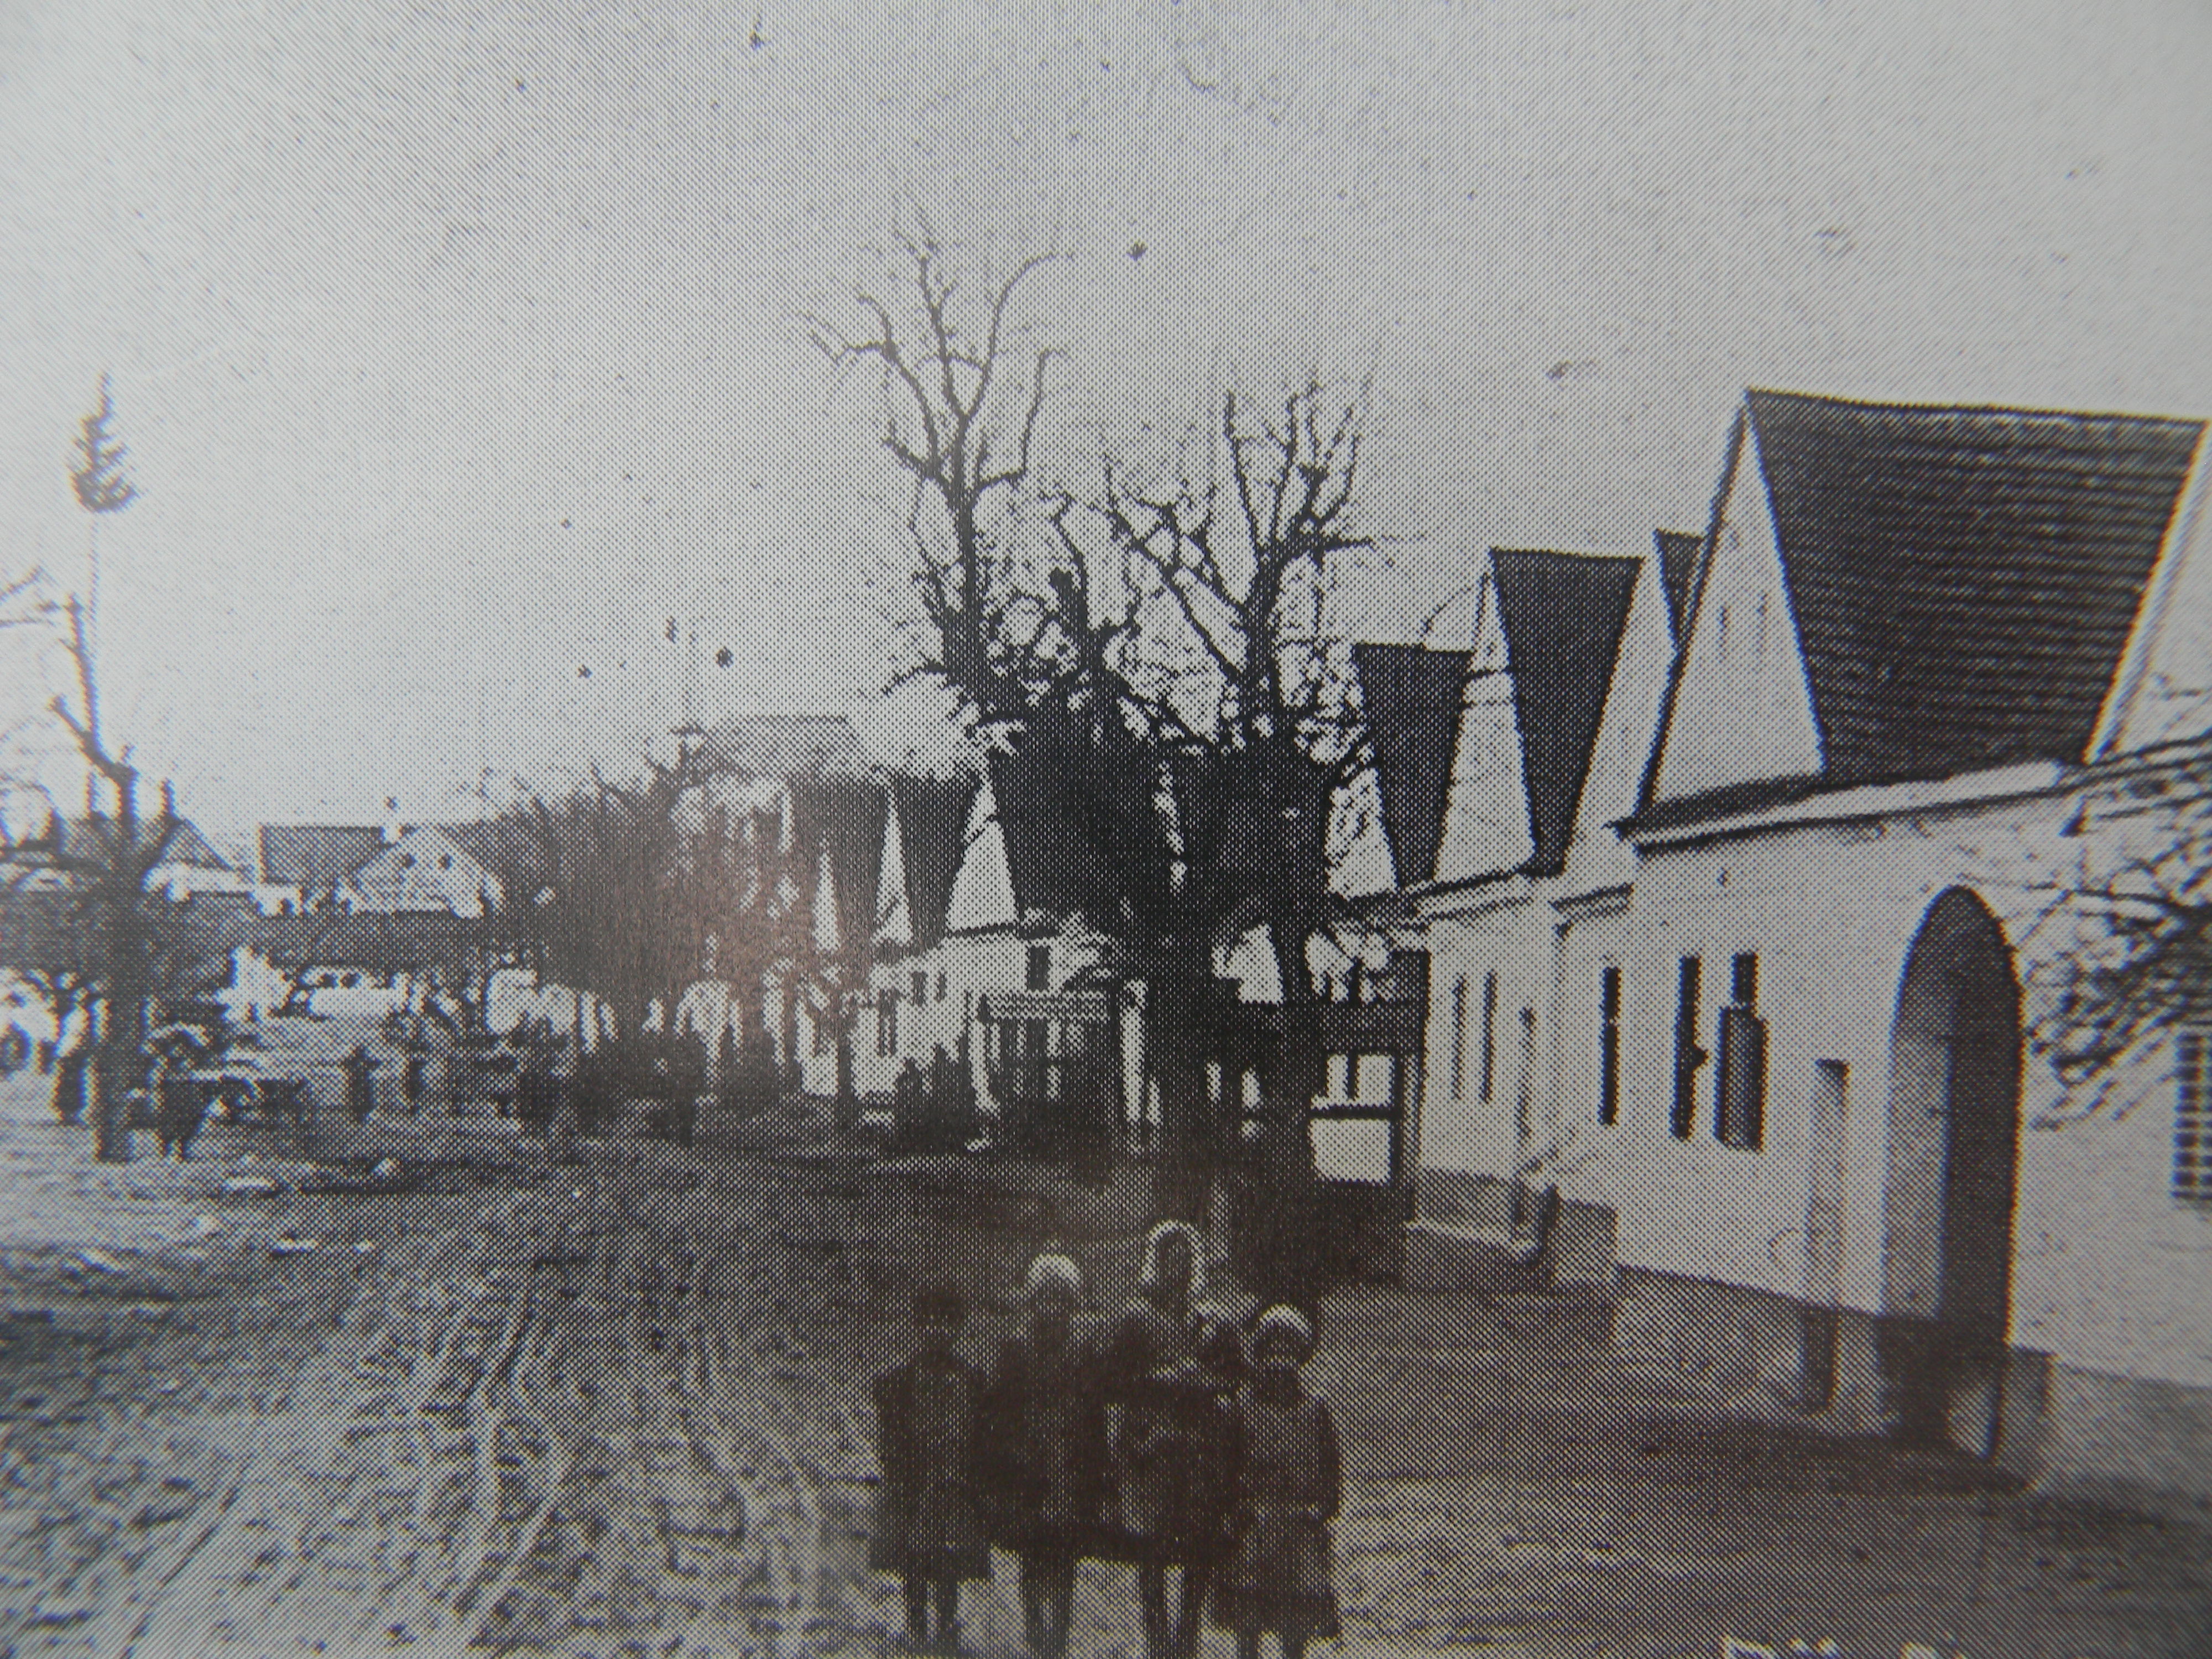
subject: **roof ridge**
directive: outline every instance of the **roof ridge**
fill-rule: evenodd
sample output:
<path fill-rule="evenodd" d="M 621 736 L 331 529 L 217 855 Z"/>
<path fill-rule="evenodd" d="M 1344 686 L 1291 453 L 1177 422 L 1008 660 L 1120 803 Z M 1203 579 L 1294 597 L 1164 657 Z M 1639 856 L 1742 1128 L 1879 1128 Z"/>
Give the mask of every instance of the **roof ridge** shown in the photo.
<path fill-rule="evenodd" d="M 1767 386 L 1747 386 L 1744 396 L 1747 401 L 1768 399 L 1857 411 L 1944 416 L 2009 416 L 2075 422 L 2123 422 L 2136 426 L 2166 425 L 2203 427 L 2205 417 L 2153 414 L 2112 410 L 2079 410 L 2049 406 L 2001 404 L 1948 404 L 1852 398 Z"/>

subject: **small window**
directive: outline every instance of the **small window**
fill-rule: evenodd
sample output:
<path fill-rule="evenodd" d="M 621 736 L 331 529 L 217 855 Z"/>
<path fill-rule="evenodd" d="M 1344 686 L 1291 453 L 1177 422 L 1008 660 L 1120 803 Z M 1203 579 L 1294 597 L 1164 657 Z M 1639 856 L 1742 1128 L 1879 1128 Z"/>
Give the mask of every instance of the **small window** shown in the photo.
<path fill-rule="evenodd" d="M 442 854 L 440 859 L 440 867 L 441 871 L 449 871 L 453 868 L 453 861 L 452 854 Z"/>
<path fill-rule="evenodd" d="M 829 1031 L 827 1021 L 819 1013 L 810 1013 L 810 1021 L 812 1030 L 812 1053 L 817 1056 L 825 1055 L 829 1051 Z"/>
<path fill-rule="evenodd" d="M 1486 975 L 1482 1014 L 1480 1055 L 1480 1099 L 1486 1103 L 1493 1101 L 1496 1077 L 1496 1022 L 1498 998 L 1498 977 L 1495 972 Z"/>
<path fill-rule="evenodd" d="M 1450 1094 L 1455 1100 L 1465 1097 L 1465 1072 L 1468 990 L 1467 978 L 1461 976 L 1453 985 L 1450 1049 Z"/>
<path fill-rule="evenodd" d="M 948 975 L 941 970 L 937 976 L 936 989 L 936 1000 L 940 1003 L 945 1002 L 948 993 Z"/>
<path fill-rule="evenodd" d="M 2176 1112 L 2172 1190 L 2175 1201 L 2193 1205 L 2212 1205 L 2212 1030 L 2186 1028 L 2179 1035 Z"/>
<path fill-rule="evenodd" d="M 1620 1050 L 1621 971 L 1618 966 L 1607 966 L 1601 969 L 1599 990 L 1598 1121 L 1603 1125 L 1619 1122 Z"/>
<path fill-rule="evenodd" d="M 1766 1026 L 1758 1012 L 1759 963 L 1756 953 L 1736 953 L 1731 963 L 1731 1003 L 1720 1012 L 1718 1028 L 1718 1066 L 1715 1079 L 1714 1134 L 1725 1145 L 1757 1151 L 1762 1144 L 1766 1063 Z"/>
<path fill-rule="evenodd" d="M 416 860 L 415 855 L 411 854 L 403 854 L 400 862 L 402 869 L 410 869 L 415 867 Z"/>
<path fill-rule="evenodd" d="M 928 976 L 927 972 L 915 972 L 911 976 L 913 1000 L 918 1005 L 927 1002 L 928 999 Z"/>
<path fill-rule="evenodd" d="M 1699 1045 L 1702 965 L 1700 957 L 1686 957 L 1680 959 L 1674 1060 L 1674 1088 L 1669 1128 L 1676 1139 L 1689 1138 L 1695 1117 L 1698 1073 L 1710 1056 Z"/>
<path fill-rule="evenodd" d="M 1051 954 L 1049 944 L 1041 944 L 1030 946 L 1027 954 L 1026 974 L 1026 988 L 1031 991 L 1044 991 L 1049 989 L 1051 969 Z"/>

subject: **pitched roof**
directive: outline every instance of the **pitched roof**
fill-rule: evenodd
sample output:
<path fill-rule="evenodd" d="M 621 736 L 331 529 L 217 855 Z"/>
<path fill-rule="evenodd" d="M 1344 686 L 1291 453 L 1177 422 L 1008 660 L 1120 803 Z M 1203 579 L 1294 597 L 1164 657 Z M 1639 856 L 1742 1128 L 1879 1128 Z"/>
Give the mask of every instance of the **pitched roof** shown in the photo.
<path fill-rule="evenodd" d="M 1353 656 L 1373 748 L 1383 824 L 1401 887 L 1433 880 L 1461 725 L 1471 652 L 1436 650 L 1417 646 L 1363 643 L 1353 646 Z"/>
<path fill-rule="evenodd" d="M 229 871 L 232 865 L 216 852 L 199 830 L 190 820 L 180 818 L 164 853 L 161 866 Z M 80 855 L 98 854 L 103 843 L 103 831 L 112 820 L 104 814 L 78 814 L 53 820 L 60 832 L 62 850 Z M 154 819 L 143 817 L 139 821 L 141 836 L 144 835 Z"/>
<path fill-rule="evenodd" d="M 1701 533 L 1658 530 L 1653 534 L 1674 640 L 1679 642 L 1684 638 L 1705 540 Z"/>
<path fill-rule="evenodd" d="M 966 822 L 979 781 L 973 775 L 951 778 L 900 776 L 892 779 L 907 884 L 911 927 L 915 948 L 927 948 L 943 936 L 951 892 L 963 852 Z"/>
<path fill-rule="evenodd" d="M 325 889 L 343 881 L 383 847 L 383 833 L 378 827 L 302 824 L 263 824 L 258 834 L 263 881 L 313 890 Z"/>
<path fill-rule="evenodd" d="M 1054 750 L 1042 744 L 1034 751 L 993 754 L 987 760 L 1016 906 L 1024 917 L 1034 913 L 1059 917 L 1083 915 L 1102 927 L 1115 919 L 1120 892 L 1105 858 L 1121 817 L 1112 803 L 1094 799 L 1094 792 L 1054 763 Z"/>
<path fill-rule="evenodd" d="M 878 889 L 888 793 L 883 784 L 869 778 L 832 776 L 796 777 L 790 781 L 793 844 L 802 854 L 804 878 L 810 884 L 819 878 L 825 850 L 836 901 L 839 936 L 847 942 L 872 939 L 879 917 Z"/>
<path fill-rule="evenodd" d="M 844 715 L 764 714 L 732 717 L 713 728 L 702 738 L 702 753 L 710 763 L 740 777 L 782 779 L 866 776 L 871 769 L 871 758 L 851 721 Z"/>
<path fill-rule="evenodd" d="M 1753 389 L 1747 395 L 1831 785 L 1949 774 L 2033 760 L 2079 761 L 2088 741 L 2204 428 L 2198 421 L 2001 409 L 1883 405 Z"/>
<path fill-rule="evenodd" d="M 1534 873 L 1554 873 L 1562 867 L 1613 674 L 1638 573 L 1638 560 L 1535 550 L 1493 550 L 1492 558 L 1522 750 Z"/>

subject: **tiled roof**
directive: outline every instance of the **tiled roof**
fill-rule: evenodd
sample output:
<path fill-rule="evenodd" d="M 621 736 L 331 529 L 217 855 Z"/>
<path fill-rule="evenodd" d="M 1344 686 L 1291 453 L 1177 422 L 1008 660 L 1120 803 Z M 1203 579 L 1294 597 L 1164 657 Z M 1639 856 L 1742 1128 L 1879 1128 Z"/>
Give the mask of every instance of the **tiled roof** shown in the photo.
<path fill-rule="evenodd" d="M 1627 557 L 1578 556 L 1547 551 L 1495 550 L 1492 556 L 1522 755 L 1534 873 L 1550 874 L 1562 868 L 1613 673 L 1638 573 L 1638 561 Z"/>
<path fill-rule="evenodd" d="M 1353 646 L 1353 656 L 1372 744 L 1383 823 L 1401 887 L 1433 880 L 1462 720 L 1471 652 L 1436 650 L 1416 646 L 1362 643 Z"/>
<path fill-rule="evenodd" d="M 2031 760 L 2080 761 L 2091 735 L 2203 428 L 2197 421 L 2000 409 L 1881 405 L 1754 389 L 1747 396 L 1831 785 L 1952 774 Z"/>
<path fill-rule="evenodd" d="M 891 781 L 897 807 L 911 925 L 915 947 L 927 948 L 942 937 L 952 890 L 963 852 L 966 822 L 979 782 L 972 776 L 948 778 L 898 776 Z"/>
<path fill-rule="evenodd" d="M 1674 640 L 1679 642 L 1684 636 L 1705 540 L 1702 534 L 1658 529 L 1653 534 Z"/>
<path fill-rule="evenodd" d="M 216 852 L 198 829 L 188 819 L 179 819 L 163 855 L 162 865 L 227 871 L 232 866 Z M 88 816 L 81 814 L 54 820 L 61 833 L 62 850 L 71 854 L 97 856 L 105 843 L 104 832 L 112 821 L 106 814 Z M 151 828 L 153 817 L 143 816 L 139 821 L 140 834 L 144 836 Z"/>
<path fill-rule="evenodd" d="M 312 890 L 326 889 L 343 881 L 377 853 L 384 844 L 382 832 L 378 827 L 301 824 L 265 824 L 260 828 L 259 842 L 263 880 L 268 883 L 298 886 Z"/>
<path fill-rule="evenodd" d="M 822 854 L 826 848 L 837 904 L 837 921 L 841 938 L 848 943 L 872 939 L 880 917 L 878 892 L 888 793 L 882 783 L 865 777 L 794 777 L 790 783 L 793 844 L 803 855 L 803 879 L 811 884 L 819 878 Z"/>
<path fill-rule="evenodd" d="M 1019 751 L 988 757 L 988 767 L 1016 904 L 1024 918 L 1033 913 L 1052 917 L 1087 916 L 1096 926 L 1111 926 L 1118 918 L 1121 890 L 1106 860 L 1124 815 L 1115 804 L 1097 799 L 1083 779 L 1054 764 L 1050 747 L 1040 746 L 1034 756 Z M 1110 780 L 1126 785 L 1128 777 Z"/>
<path fill-rule="evenodd" d="M 867 776 L 872 763 L 851 720 L 842 715 L 765 714 L 732 717 L 708 731 L 702 740 L 702 753 L 710 763 L 741 777 L 785 779 L 837 777 L 857 778 Z"/>

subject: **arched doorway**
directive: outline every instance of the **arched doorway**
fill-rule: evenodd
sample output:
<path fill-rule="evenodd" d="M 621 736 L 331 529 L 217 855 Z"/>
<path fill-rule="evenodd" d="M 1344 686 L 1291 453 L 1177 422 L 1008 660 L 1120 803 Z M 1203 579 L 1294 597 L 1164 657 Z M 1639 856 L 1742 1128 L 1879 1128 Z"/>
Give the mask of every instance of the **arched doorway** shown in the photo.
<path fill-rule="evenodd" d="M 1880 1345 L 1886 1409 L 1899 1433 L 1989 1456 L 1996 1449 L 2009 1320 L 2013 1221 L 2017 1190 L 2021 1043 L 2019 987 L 2003 930 L 1979 897 L 1965 889 L 1949 889 L 1931 902 L 1906 960 L 1894 1020 L 1885 1212 L 1884 1310 Z"/>

